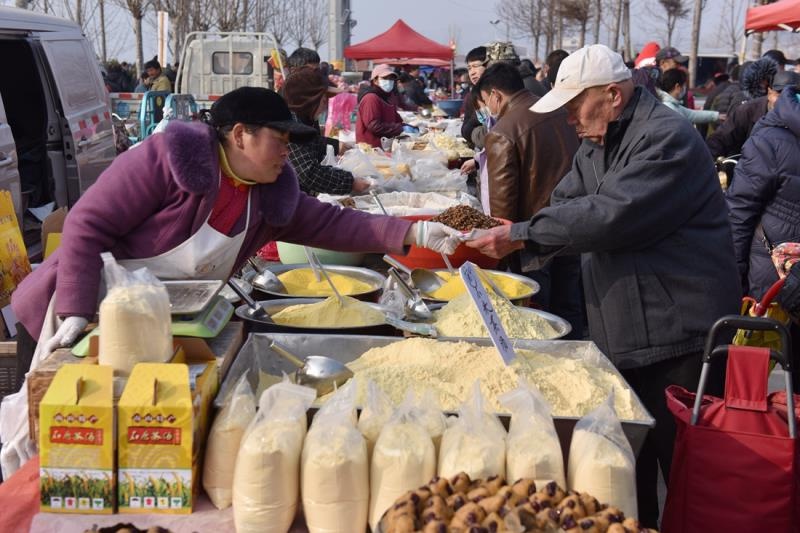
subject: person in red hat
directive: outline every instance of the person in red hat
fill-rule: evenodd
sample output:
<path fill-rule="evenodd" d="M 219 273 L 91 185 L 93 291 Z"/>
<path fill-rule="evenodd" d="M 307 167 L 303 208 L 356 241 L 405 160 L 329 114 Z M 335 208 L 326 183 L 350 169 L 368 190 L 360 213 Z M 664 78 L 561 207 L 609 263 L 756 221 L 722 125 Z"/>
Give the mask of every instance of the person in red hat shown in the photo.
<path fill-rule="evenodd" d="M 634 64 L 635 68 L 639 68 L 651 66 L 656 66 L 656 54 L 661 50 L 660 45 L 656 42 L 652 41 L 645 44 L 640 52 L 635 59 Z"/>

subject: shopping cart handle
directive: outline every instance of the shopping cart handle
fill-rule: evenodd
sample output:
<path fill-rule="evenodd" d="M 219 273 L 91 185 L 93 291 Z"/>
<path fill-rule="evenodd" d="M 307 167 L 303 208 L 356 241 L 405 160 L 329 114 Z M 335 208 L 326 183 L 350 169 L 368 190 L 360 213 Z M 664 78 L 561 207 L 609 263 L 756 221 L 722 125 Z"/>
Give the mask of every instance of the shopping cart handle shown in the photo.
<path fill-rule="evenodd" d="M 783 352 L 771 350 L 770 357 L 777 361 L 786 372 L 791 372 L 792 368 L 790 354 L 792 353 L 791 340 L 786 326 L 772 318 L 764 317 L 756 317 L 737 315 L 727 315 L 717 320 L 712 326 L 707 339 L 702 362 L 707 363 L 716 355 L 727 353 L 727 347 L 717 345 L 717 339 L 721 330 L 730 329 L 741 329 L 757 331 L 775 331 L 780 337 Z M 718 348 L 722 348 L 721 352 L 717 352 Z"/>
<path fill-rule="evenodd" d="M 770 358 L 780 364 L 786 372 L 791 372 L 791 362 L 788 355 L 770 348 Z M 716 357 L 728 354 L 729 349 L 732 345 L 719 345 L 714 348 L 709 356 L 704 358 L 704 363 L 707 362 Z"/>

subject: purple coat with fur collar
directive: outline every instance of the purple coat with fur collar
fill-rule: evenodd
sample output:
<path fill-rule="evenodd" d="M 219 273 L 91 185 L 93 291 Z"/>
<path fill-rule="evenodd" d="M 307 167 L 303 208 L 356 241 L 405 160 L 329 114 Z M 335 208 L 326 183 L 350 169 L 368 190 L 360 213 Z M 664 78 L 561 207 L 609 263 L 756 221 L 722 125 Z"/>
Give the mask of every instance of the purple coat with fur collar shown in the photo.
<path fill-rule="evenodd" d="M 121 154 L 76 204 L 66 219 L 60 248 L 21 283 L 12 296 L 12 305 L 17 318 L 34 338 L 38 338 L 49 301 L 54 291 L 56 295 L 55 311 L 60 316 L 92 316 L 96 313 L 102 265 L 99 253 L 110 250 L 117 259 L 153 257 L 174 248 L 193 235 L 206 220 L 214 205 L 219 188 L 218 142 L 212 129 L 200 123 L 189 124 L 175 121 L 161 134 L 153 135 L 138 147 Z M 402 253 L 404 236 L 412 222 L 397 218 L 371 215 L 322 203 L 300 191 L 294 171 L 288 162 L 275 183 L 252 187 L 250 225 L 236 263 L 237 269 L 267 241 L 280 240 L 345 251 L 385 252 Z M 231 235 L 243 231 L 244 215 L 233 229 Z"/>

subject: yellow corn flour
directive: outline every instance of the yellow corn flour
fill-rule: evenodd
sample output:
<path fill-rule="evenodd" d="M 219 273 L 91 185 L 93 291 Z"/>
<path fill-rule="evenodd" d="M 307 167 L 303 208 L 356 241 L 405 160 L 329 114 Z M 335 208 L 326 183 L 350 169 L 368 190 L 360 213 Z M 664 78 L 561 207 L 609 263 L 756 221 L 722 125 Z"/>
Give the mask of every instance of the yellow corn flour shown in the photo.
<path fill-rule="evenodd" d="M 465 293 L 450 301 L 440 310 L 434 312 L 435 326 L 439 334 L 443 336 L 460 337 L 488 337 L 489 334 L 474 302 L 468 293 Z M 510 302 L 490 292 L 488 295 L 497 314 L 509 338 L 533 339 L 542 340 L 557 338 L 558 333 L 549 322 L 539 315 L 514 305 Z"/>
<path fill-rule="evenodd" d="M 436 275 L 443 279 L 446 283 L 438 289 L 426 295 L 430 297 L 439 300 L 449 301 L 465 293 L 466 289 L 458 273 L 442 272 L 436 272 Z M 487 273 L 492 280 L 508 298 L 514 299 L 531 295 L 531 288 L 523 283 L 509 276 L 498 273 Z M 492 291 L 487 284 L 483 282 L 484 287 L 490 292 Z"/>
<path fill-rule="evenodd" d="M 299 268 L 277 275 L 286 288 L 288 294 L 295 296 L 311 297 L 318 296 L 332 296 L 333 292 L 323 276 L 317 281 L 312 270 L 308 268 Z M 329 277 L 341 295 L 354 295 L 369 292 L 374 288 L 367 283 L 350 276 L 335 272 L 327 271 Z"/>
<path fill-rule="evenodd" d="M 384 314 L 364 302 L 344 295 L 342 305 L 334 295 L 320 302 L 309 304 L 302 304 L 290 306 L 271 316 L 277 324 L 290 326 L 309 327 L 356 327 L 376 325 L 384 323 Z"/>
<path fill-rule="evenodd" d="M 354 373 L 359 385 L 357 404 L 364 406 L 367 380 L 371 379 L 396 405 L 400 404 L 409 389 L 419 395 L 429 388 L 437 395 L 443 410 L 455 410 L 469 395 L 469 391 L 476 379 L 480 379 L 481 390 L 487 402 L 487 408 L 496 412 L 505 412 L 497 399 L 500 395 L 517 387 L 520 376 L 537 386 L 551 405 L 555 416 L 582 416 L 601 403 L 613 388 L 615 396 L 615 408 L 620 419 L 641 419 L 643 415 L 635 404 L 632 391 L 617 374 L 577 358 L 553 356 L 535 351 L 517 349 L 517 358 L 510 366 L 506 366 L 495 348 L 463 342 L 443 342 L 430 339 L 412 338 L 369 350 L 347 365 Z"/>

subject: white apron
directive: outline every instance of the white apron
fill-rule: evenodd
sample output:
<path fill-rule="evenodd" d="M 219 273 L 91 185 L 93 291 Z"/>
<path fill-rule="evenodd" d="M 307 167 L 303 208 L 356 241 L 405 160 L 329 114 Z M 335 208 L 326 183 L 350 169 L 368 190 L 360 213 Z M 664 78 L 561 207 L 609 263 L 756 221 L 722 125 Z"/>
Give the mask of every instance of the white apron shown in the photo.
<path fill-rule="evenodd" d="M 249 227 L 251 191 L 248 191 L 245 226 L 243 231 L 232 237 L 224 235 L 209 225 L 208 218 L 195 234 L 173 249 L 153 257 L 141 259 L 118 261 L 121 265 L 130 270 L 146 267 L 159 279 L 212 279 L 227 280 L 231 274 Z M 3 398 L 0 408 L 0 440 L 3 444 L 0 457 L 3 479 L 7 479 L 36 453 L 35 439 L 29 439 L 27 377 L 19 392 Z M 29 371 L 36 369 L 50 354 L 44 353 L 44 345 L 56 332 L 61 322 L 55 313 L 55 294 L 48 307 Z"/>

